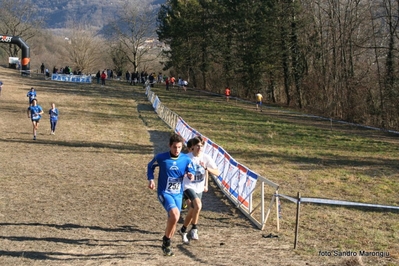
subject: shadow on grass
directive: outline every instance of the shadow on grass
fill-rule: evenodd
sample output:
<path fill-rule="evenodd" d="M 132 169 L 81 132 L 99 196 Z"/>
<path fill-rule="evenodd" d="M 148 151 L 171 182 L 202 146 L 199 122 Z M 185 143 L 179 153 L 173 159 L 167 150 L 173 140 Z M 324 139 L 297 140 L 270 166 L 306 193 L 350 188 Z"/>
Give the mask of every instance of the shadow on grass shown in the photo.
<path fill-rule="evenodd" d="M 0 139 L 0 142 L 11 143 L 25 143 L 35 145 L 41 145 L 60 146 L 69 147 L 82 148 L 111 149 L 115 150 L 133 152 L 139 154 L 146 153 L 150 153 L 152 150 L 152 146 L 148 145 L 133 145 L 130 143 L 120 143 L 116 144 L 112 143 L 95 142 L 73 141 L 70 142 L 66 141 L 61 141 L 41 140 L 39 139 L 35 141 L 24 139 Z"/>
<path fill-rule="evenodd" d="M 368 168 L 377 167 L 382 167 L 390 169 L 394 171 L 399 171 L 399 165 L 396 159 L 387 159 L 367 157 L 354 157 L 333 155 L 329 156 L 317 157 L 312 157 L 302 156 L 290 154 L 285 155 L 285 154 L 270 152 L 261 152 L 251 151 L 251 155 L 255 158 L 262 157 L 270 157 L 278 159 L 282 159 L 286 161 L 298 164 L 298 169 L 303 170 L 314 170 L 316 166 L 324 168 L 341 168 L 347 166 L 365 168 L 365 172 L 367 172 Z M 231 152 L 230 155 L 236 157 L 245 156 L 244 152 Z"/>
<path fill-rule="evenodd" d="M 206 261 L 205 261 L 196 256 L 196 255 L 186 247 L 188 246 L 184 244 L 181 244 L 177 245 L 178 249 L 185 255 L 190 258 L 194 261 L 199 264 L 205 264 L 208 262 Z"/>
<path fill-rule="evenodd" d="M 105 240 L 106 242 L 110 242 L 110 244 L 98 244 L 98 242 L 104 242 L 104 240 L 88 239 L 70 239 L 64 238 L 48 237 L 40 238 L 36 237 L 16 236 L 0 236 L 0 239 L 4 239 L 5 240 L 22 242 L 27 241 L 43 241 L 56 243 L 65 244 L 73 244 L 91 246 L 115 246 L 115 244 L 111 244 L 111 243 L 122 242 L 135 242 L 137 241 L 127 240 Z"/>
<path fill-rule="evenodd" d="M 111 228 L 96 226 L 88 226 L 76 224 L 57 224 L 35 223 L 0 223 L 0 226 L 30 226 L 37 227 L 35 226 L 43 227 L 47 227 L 54 228 L 62 230 L 85 229 L 95 230 L 107 232 L 115 232 L 132 233 L 136 232 L 142 234 L 160 234 L 157 232 L 153 231 L 149 231 L 138 229 L 138 227 L 129 225 L 125 225 L 119 226 L 115 228 Z M 5 238 L 3 237 L 0 236 L 0 238 Z"/>
<path fill-rule="evenodd" d="M 142 122 L 148 129 L 150 136 L 150 140 L 153 144 L 154 151 L 154 155 L 159 154 L 157 153 L 165 152 L 169 150 L 168 142 L 170 137 L 173 132 L 165 122 L 160 119 L 154 110 L 151 103 L 147 99 L 144 93 L 140 93 L 134 92 L 133 97 L 139 101 L 145 103 L 137 103 L 137 111 Z"/>
<path fill-rule="evenodd" d="M 11 257 L 24 258 L 34 260 L 46 260 L 63 261 L 82 260 L 86 259 L 88 260 L 97 259 L 95 260 L 104 259 L 123 259 L 129 256 L 131 254 L 123 253 L 113 253 L 115 254 L 110 253 L 86 254 L 67 253 L 59 252 L 50 252 L 28 251 L 8 251 L 0 250 L 0 256 L 7 256 Z M 65 258 L 60 258 L 61 256 L 65 256 Z"/>
<path fill-rule="evenodd" d="M 120 253 L 114 253 L 89 254 L 91 255 L 84 254 L 53 252 L 23 251 L 8 251 L 0 250 L 0 256 L 4 256 L 24 258 L 36 260 L 63 260 L 61 261 L 80 259 L 106 259 L 125 258 L 130 254 Z M 82 238 L 83 239 L 72 239 L 52 237 L 46 237 L 42 238 L 21 236 L 0 236 L 0 239 L 3 239 L 11 241 L 45 241 L 60 244 L 87 245 L 85 246 L 115 246 L 117 242 L 134 242 L 148 241 L 146 240 L 102 240 Z M 63 230 L 83 229 L 98 230 L 106 232 L 127 233 L 154 234 L 158 235 L 160 233 L 157 232 L 142 230 L 134 226 L 121 226 L 114 228 L 110 228 L 95 226 L 87 226 L 75 224 L 56 224 L 34 223 L 0 223 L 0 226 L 29 226 L 48 227 Z M 105 242 L 109 244 L 99 244 L 102 242 Z M 59 257 L 65 256 L 65 258 L 61 258 Z"/>
<path fill-rule="evenodd" d="M 327 204 L 315 203 L 311 203 L 305 202 L 300 204 L 305 205 L 313 205 L 325 208 L 324 207 L 328 206 L 331 209 L 335 210 L 338 213 L 341 208 L 352 210 L 358 210 L 363 212 L 374 213 L 399 213 L 399 209 L 397 209 L 399 206 L 385 205 L 383 206 L 391 206 L 394 208 L 388 208 L 390 207 L 385 208 L 377 207 L 361 206 L 357 206 L 337 205 Z"/>

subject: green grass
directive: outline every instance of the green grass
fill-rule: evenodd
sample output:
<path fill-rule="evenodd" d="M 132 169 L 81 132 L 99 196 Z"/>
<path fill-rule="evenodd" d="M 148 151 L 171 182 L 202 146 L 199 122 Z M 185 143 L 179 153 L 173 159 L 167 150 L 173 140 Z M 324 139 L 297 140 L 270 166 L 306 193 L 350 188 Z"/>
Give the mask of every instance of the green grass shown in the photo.
<path fill-rule="evenodd" d="M 317 197 L 360 202 L 399 206 L 399 135 L 391 134 L 373 130 L 335 123 L 307 118 L 275 108 L 271 109 L 265 108 L 263 112 L 256 112 L 254 103 L 235 101 L 226 102 L 224 98 L 196 91 L 181 92 L 164 90 L 164 88 L 152 88 L 163 104 L 181 116 L 189 125 L 221 146 L 238 161 L 254 171 L 280 185 L 280 193 L 293 196 L 300 192 L 303 197 Z M 398 212 L 385 212 L 372 209 L 363 209 L 325 206 L 314 206 L 309 204 L 304 206 L 301 221 L 304 227 L 301 231 L 301 242 L 304 254 L 316 249 L 336 248 L 345 249 L 391 250 L 394 257 L 398 258 L 399 243 Z M 283 218 L 281 222 L 282 230 L 286 237 L 292 237 L 293 223 L 296 211 L 294 205 L 283 201 Z M 271 223 L 276 222 L 272 214 Z"/>
<path fill-rule="evenodd" d="M 297 124 L 292 120 L 285 120 L 269 114 L 267 108 L 263 113 L 255 112 L 254 106 L 246 103 L 226 102 L 220 97 L 208 97 L 198 93 L 168 92 L 158 89 L 154 89 L 161 100 L 161 102 L 180 115 L 188 124 L 220 145 L 234 157 L 245 161 L 251 164 L 251 168 L 261 174 L 263 170 L 262 164 L 273 165 L 273 169 L 267 170 L 279 172 L 283 168 L 286 174 L 277 176 L 273 181 L 277 182 L 286 181 L 293 185 L 291 190 L 295 191 L 295 182 L 293 183 L 289 175 L 294 175 L 300 171 L 305 171 L 308 180 L 312 183 L 317 180 L 322 183 L 329 182 L 334 182 L 338 189 L 341 183 L 346 193 L 352 182 L 356 188 L 365 186 L 377 179 L 389 178 L 383 181 L 390 189 L 380 185 L 373 188 L 377 193 L 379 189 L 391 196 L 397 196 L 396 192 L 399 188 L 399 182 L 385 183 L 391 179 L 398 180 L 399 165 L 396 160 L 399 156 L 398 145 L 393 145 L 392 141 L 399 143 L 398 136 L 388 136 L 389 141 L 385 141 L 384 133 L 380 133 L 380 138 L 376 138 L 374 133 L 372 137 L 363 134 L 357 134 L 359 129 L 347 131 L 328 130 L 313 125 L 310 117 L 308 123 Z M 356 198 L 347 193 L 346 200 L 361 200 L 355 192 Z M 323 195 L 324 189 L 318 188 Z M 284 165 L 275 165 L 276 162 Z M 329 192 L 335 193 L 329 188 Z"/>

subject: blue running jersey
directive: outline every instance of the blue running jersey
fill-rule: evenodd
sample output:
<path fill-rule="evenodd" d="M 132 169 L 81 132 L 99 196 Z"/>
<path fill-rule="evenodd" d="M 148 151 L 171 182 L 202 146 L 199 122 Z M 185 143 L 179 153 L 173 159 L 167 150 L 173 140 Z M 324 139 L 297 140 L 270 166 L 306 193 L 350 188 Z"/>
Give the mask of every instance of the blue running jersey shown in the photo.
<path fill-rule="evenodd" d="M 195 175 L 195 170 L 192 163 L 191 159 L 185 154 L 181 153 L 177 158 L 172 158 L 169 152 L 157 154 L 148 164 L 147 169 L 147 180 L 154 180 L 154 171 L 156 167 L 159 167 L 158 181 L 157 188 L 158 195 L 165 193 L 174 194 L 179 194 L 183 193 L 183 189 L 182 184 L 184 175 L 188 172 Z"/>
<path fill-rule="evenodd" d="M 37 106 L 30 106 L 29 108 L 31 116 L 31 118 L 33 121 L 37 121 L 40 120 L 41 117 L 40 112 L 42 111 L 42 107 L 39 105 L 35 105 Z"/>
<path fill-rule="evenodd" d="M 34 99 L 36 98 L 36 92 L 34 91 L 30 91 L 27 93 L 27 97 L 29 97 L 29 102 L 30 102 Z"/>
<path fill-rule="evenodd" d="M 59 113 L 57 108 L 53 109 L 55 110 L 51 109 L 49 110 L 50 120 L 51 121 L 58 121 L 58 117 Z"/>

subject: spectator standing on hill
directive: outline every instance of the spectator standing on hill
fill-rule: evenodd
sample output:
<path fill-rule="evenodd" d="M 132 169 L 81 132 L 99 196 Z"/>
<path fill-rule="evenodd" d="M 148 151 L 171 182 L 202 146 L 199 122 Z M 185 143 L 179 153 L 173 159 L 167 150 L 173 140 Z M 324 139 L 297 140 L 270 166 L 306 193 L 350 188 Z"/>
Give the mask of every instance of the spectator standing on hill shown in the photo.
<path fill-rule="evenodd" d="M 45 66 L 43 62 L 40 67 L 41 74 L 44 74 Z"/>
<path fill-rule="evenodd" d="M 49 111 L 50 118 L 51 134 L 54 135 L 55 133 L 56 126 L 58 121 L 59 112 L 57 108 L 55 107 L 55 103 L 52 103 L 51 105 L 51 109 Z"/>
<path fill-rule="evenodd" d="M 33 99 L 30 107 L 29 106 L 27 112 L 28 118 L 30 118 L 31 119 L 33 128 L 33 140 L 36 140 L 36 136 L 39 123 L 42 113 L 43 115 L 43 110 L 41 106 L 37 104 L 37 99 Z"/>
<path fill-rule="evenodd" d="M 36 96 L 36 92 L 34 88 L 32 86 L 30 90 L 27 94 L 27 96 L 29 100 L 29 105 L 31 105 L 31 104 L 34 98 L 35 100 Z"/>
<path fill-rule="evenodd" d="M 208 179 L 209 173 L 217 176 L 221 175 L 214 160 L 207 154 L 203 153 L 204 143 L 205 143 L 201 136 L 198 136 L 191 139 L 187 142 L 187 146 L 190 152 L 188 155 L 192 160 L 195 170 L 195 176 L 193 180 L 188 180 L 188 178 L 184 176 L 183 182 L 184 198 L 189 209 L 184 221 L 183 225 L 178 232 L 181 236 L 184 244 L 189 244 L 189 241 L 186 230 L 191 223 L 192 226 L 189 235 L 192 240 L 197 240 L 199 239 L 197 226 L 200 212 L 202 208 L 202 196 L 203 192 L 208 192 Z"/>
<path fill-rule="evenodd" d="M 100 84 L 101 73 L 99 69 L 98 72 L 97 71 L 96 76 L 97 84 Z"/>
<path fill-rule="evenodd" d="M 104 86 L 105 86 L 105 81 L 107 77 L 107 75 L 105 71 L 105 69 L 102 73 L 100 79 L 101 77 L 101 85 Z"/>
<path fill-rule="evenodd" d="M 178 77 L 178 92 L 183 86 L 183 79 L 180 77 Z"/>
<path fill-rule="evenodd" d="M 155 168 L 159 166 L 157 190 L 158 199 L 168 214 L 167 223 L 163 240 L 162 249 L 165 256 L 175 256 L 171 249 L 171 240 L 176 230 L 176 226 L 180 216 L 180 212 L 182 204 L 183 190 L 182 182 L 185 175 L 190 179 L 194 178 L 195 171 L 191 159 L 185 154 L 181 153 L 183 146 L 184 140 L 179 134 L 173 134 L 169 140 L 169 151 L 155 155 L 153 159 L 147 164 L 147 178 L 149 182 L 148 187 L 153 190 L 155 189 L 154 174 Z"/>
<path fill-rule="evenodd" d="M 129 71 L 127 69 L 126 73 L 125 78 L 126 76 L 126 81 L 129 82 L 130 82 L 131 75 Z"/>
<path fill-rule="evenodd" d="M 175 78 L 173 75 L 170 79 L 170 83 L 172 86 L 173 89 L 175 85 Z"/>
<path fill-rule="evenodd" d="M 0 97 L 2 93 L 3 83 L 0 79 Z"/>
<path fill-rule="evenodd" d="M 139 76 L 139 72 L 137 71 L 132 74 L 133 75 L 132 77 L 131 84 L 135 85 L 133 86 L 137 85 Z"/>
<path fill-rule="evenodd" d="M 170 83 L 168 76 L 165 80 L 166 90 L 169 90 L 169 81 Z"/>
<path fill-rule="evenodd" d="M 151 86 L 151 87 L 155 87 L 154 86 L 155 79 L 153 74 L 149 75 L 149 78 L 148 79 Z"/>
<path fill-rule="evenodd" d="M 228 103 L 231 93 L 231 91 L 229 87 L 226 87 L 225 90 L 225 94 L 226 100 Z"/>
<path fill-rule="evenodd" d="M 259 108 L 262 113 L 262 103 L 263 97 L 261 93 L 260 92 L 259 90 L 255 96 L 256 98 L 256 107 L 257 111 Z"/>
<path fill-rule="evenodd" d="M 117 80 L 121 80 L 122 78 L 121 79 L 123 72 L 122 74 L 122 70 L 118 70 L 120 71 L 117 71 Z"/>

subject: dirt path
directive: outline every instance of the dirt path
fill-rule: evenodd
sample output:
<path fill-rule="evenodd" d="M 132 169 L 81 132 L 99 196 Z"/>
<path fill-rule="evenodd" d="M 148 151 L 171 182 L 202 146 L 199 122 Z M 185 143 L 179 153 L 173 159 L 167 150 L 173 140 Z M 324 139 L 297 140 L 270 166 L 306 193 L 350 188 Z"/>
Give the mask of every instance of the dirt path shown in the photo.
<path fill-rule="evenodd" d="M 165 225 L 166 214 L 157 201 L 155 193 L 147 189 L 146 174 L 146 165 L 154 153 L 165 150 L 170 129 L 158 119 L 144 96 L 136 93 L 133 99 L 132 87 L 111 85 L 101 88 L 95 84 L 82 86 L 20 77 L 16 72 L 0 67 L 0 79 L 5 83 L 0 102 L 1 119 L 0 124 L 0 266 L 23 265 L 321 265 L 322 261 L 316 254 L 311 258 L 302 258 L 293 251 L 293 239 L 276 238 L 270 239 L 261 236 L 271 232 L 258 230 L 223 197 L 214 185 L 204 197 L 204 209 L 199 223 L 200 241 L 188 246 L 182 245 L 178 234 L 172 239 L 176 257 L 163 257 L 160 247 Z M 32 85 L 37 89 L 39 102 L 46 114 L 53 100 L 60 111 L 60 121 L 55 135 L 50 135 L 48 115 L 44 115 L 40 125 L 38 140 L 32 141 L 31 124 L 26 114 L 27 102 L 26 93 Z"/>

